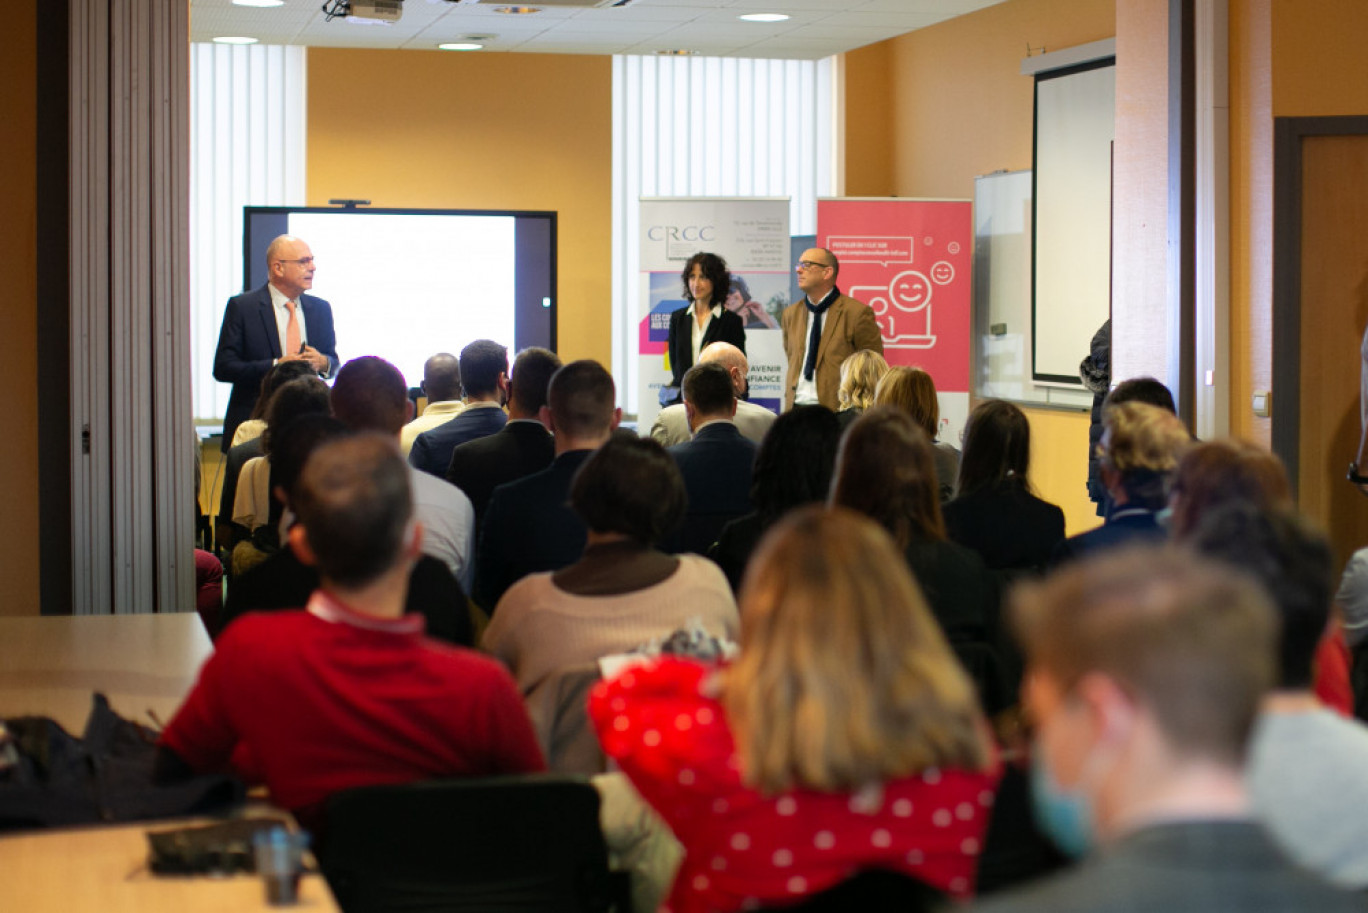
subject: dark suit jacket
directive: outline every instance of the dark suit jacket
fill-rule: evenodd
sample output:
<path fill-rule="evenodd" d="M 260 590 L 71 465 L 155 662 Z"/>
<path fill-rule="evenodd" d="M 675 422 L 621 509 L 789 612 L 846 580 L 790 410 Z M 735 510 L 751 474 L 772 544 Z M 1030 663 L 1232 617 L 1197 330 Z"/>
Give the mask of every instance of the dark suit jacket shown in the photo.
<path fill-rule="evenodd" d="M 421 433 L 415 438 L 408 457 L 409 464 L 439 478 L 445 479 L 453 450 L 460 445 L 498 432 L 507 423 L 507 416 L 503 409 L 483 406 L 467 408 L 450 420 L 432 429 Z"/>
<path fill-rule="evenodd" d="M 975 553 L 950 541 L 914 542 L 904 551 L 909 567 L 922 590 L 930 609 L 951 642 L 996 643 L 999 609 L 999 589 L 997 580 Z"/>
<path fill-rule="evenodd" d="M 1151 543 L 1166 539 L 1167 533 L 1157 522 L 1154 511 L 1135 507 L 1122 507 L 1113 509 L 1102 526 L 1062 541 L 1055 550 L 1052 563 L 1058 565 L 1080 557 L 1124 545 Z"/>
<path fill-rule="evenodd" d="M 260 564 L 232 581 L 218 634 L 239 616 L 251 611 L 276 611 L 301 608 L 306 605 L 310 595 L 319 585 L 319 575 L 315 569 L 301 563 L 290 547 L 284 547 Z M 473 630 L 465 594 L 457 580 L 440 560 L 423 554 L 410 574 L 405 612 L 423 614 L 426 622 L 425 632 L 428 636 L 464 646 L 473 646 Z"/>
<path fill-rule="evenodd" d="M 751 511 L 750 489 L 757 446 L 742 436 L 733 423 L 715 422 L 700 429 L 690 441 L 668 448 L 682 474 L 688 498 L 688 508 L 681 529 L 665 543 L 669 550 L 680 552 L 687 551 L 706 554 L 726 523 Z"/>
<path fill-rule="evenodd" d="M 224 446 L 230 445 L 235 428 L 250 416 L 257 399 L 261 381 L 275 360 L 282 356 L 279 332 L 268 285 L 232 297 L 227 303 L 214 360 L 213 375 L 215 380 L 233 384 L 224 422 Z M 328 377 L 336 373 L 339 362 L 336 351 L 332 311 L 328 301 L 306 294 L 299 297 L 306 333 L 306 342 L 329 359 Z"/>
<path fill-rule="evenodd" d="M 671 313 L 667 346 L 672 374 L 671 386 L 681 386 L 683 376 L 693 365 L 691 317 L 686 306 Z M 708 325 L 701 340 L 700 351 L 713 342 L 726 342 L 736 346 L 745 353 L 745 331 L 743 322 L 737 314 L 722 307 L 719 316 Z"/>
<path fill-rule="evenodd" d="M 867 304 L 841 294 L 827 310 L 818 349 L 814 375 L 820 403 L 830 409 L 837 410 L 841 363 L 856 351 L 867 349 L 883 354 L 882 335 L 872 310 Z M 784 350 L 789 363 L 784 396 L 784 409 L 792 408 L 797 383 L 801 374 L 807 342 L 809 314 L 804 299 L 786 307 L 781 316 Z"/>
<path fill-rule="evenodd" d="M 587 527 L 568 505 L 570 486 L 575 473 L 594 451 L 581 450 L 562 453 L 544 470 L 495 488 L 487 507 L 478 542 L 474 598 L 479 607 L 492 614 L 505 591 L 514 583 L 530 573 L 557 570 L 577 561 L 583 553 Z"/>
<path fill-rule="evenodd" d="M 475 511 L 477 531 L 480 527 L 493 490 L 498 486 L 524 477 L 548 467 L 554 459 L 554 438 L 539 421 L 521 420 L 507 423 L 500 431 L 459 445 L 453 449 L 445 479 L 460 488 L 470 499 Z"/>
<path fill-rule="evenodd" d="M 990 569 L 1042 571 L 1049 565 L 1053 552 L 1065 536 L 1065 520 L 1061 509 L 1032 495 L 1018 485 L 1006 484 L 979 490 L 943 505 L 943 514 L 950 539 L 976 552 Z"/>

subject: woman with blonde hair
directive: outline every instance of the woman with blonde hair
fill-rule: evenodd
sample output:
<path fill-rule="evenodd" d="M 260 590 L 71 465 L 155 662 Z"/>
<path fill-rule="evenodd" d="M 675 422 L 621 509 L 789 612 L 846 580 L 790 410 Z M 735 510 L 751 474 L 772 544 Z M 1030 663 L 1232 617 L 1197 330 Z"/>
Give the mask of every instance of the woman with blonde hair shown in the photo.
<path fill-rule="evenodd" d="M 874 399 L 875 405 L 892 405 L 904 411 L 924 432 L 933 445 L 939 500 L 943 503 L 954 497 L 961 453 L 951 445 L 938 441 L 940 418 L 938 398 L 934 381 L 926 371 L 915 367 L 895 366 L 889 368 L 877 386 Z"/>
<path fill-rule="evenodd" d="M 594 690 L 589 712 L 606 750 L 671 827 L 687 851 L 666 906 L 676 913 L 737 909 L 788 901 L 830 888 L 862 869 L 890 869 L 957 897 L 969 896 L 999 771 L 973 691 L 886 533 L 854 512 L 810 507 L 794 512 L 766 536 L 742 584 L 741 654 L 734 664 L 715 672 L 695 663 L 671 659 L 628 671 Z"/>
<path fill-rule="evenodd" d="M 841 430 L 845 429 L 866 409 L 874 404 L 875 391 L 880 381 L 890 368 L 881 354 L 872 350 L 860 350 L 847 357 L 841 364 L 838 397 L 839 408 L 837 415 Z"/>

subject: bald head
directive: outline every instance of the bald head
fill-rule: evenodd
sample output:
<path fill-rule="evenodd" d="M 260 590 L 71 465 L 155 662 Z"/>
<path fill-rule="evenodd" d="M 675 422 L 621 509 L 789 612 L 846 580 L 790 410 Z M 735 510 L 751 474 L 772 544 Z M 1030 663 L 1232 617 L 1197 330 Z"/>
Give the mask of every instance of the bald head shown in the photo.
<path fill-rule="evenodd" d="M 290 299 L 296 299 L 306 291 L 312 288 L 315 266 L 314 257 L 308 244 L 298 237 L 286 234 L 276 237 L 267 248 L 266 261 L 269 282 Z"/>
<path fill-rule="evenodd" d="M 429 402 L 443 402 L 461 399 L 461 377 L 459 361 L 455 355 L 448 353 L 439 353 L 430 357 L 424 364 L 424 377 L 422 383 L 422 389 Z"/>
<path fill-rule="evenodd" d="M 744 395 L 747 389 L 748 361 L 744 353 L 735 345 L 725 342 L 714 342 L 703 349 L 699 356 L 699 363 L 716 363 L 725 368 L 730 376 L 734 393 L 739 397 Z"/>

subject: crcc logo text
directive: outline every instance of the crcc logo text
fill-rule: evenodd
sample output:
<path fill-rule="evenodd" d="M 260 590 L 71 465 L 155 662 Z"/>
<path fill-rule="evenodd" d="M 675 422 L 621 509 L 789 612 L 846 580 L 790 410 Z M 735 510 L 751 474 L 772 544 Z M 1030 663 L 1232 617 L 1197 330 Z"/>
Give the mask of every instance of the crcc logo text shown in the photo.
<path fill-rule="evenodd" d="M 671 226 L 657 225 L 648 229 L 648 240 L 657 241 L 675 242 L 679 241 L 692 242 L 712 242 L 715 238 L 715 227 L 710 225 Z"/>

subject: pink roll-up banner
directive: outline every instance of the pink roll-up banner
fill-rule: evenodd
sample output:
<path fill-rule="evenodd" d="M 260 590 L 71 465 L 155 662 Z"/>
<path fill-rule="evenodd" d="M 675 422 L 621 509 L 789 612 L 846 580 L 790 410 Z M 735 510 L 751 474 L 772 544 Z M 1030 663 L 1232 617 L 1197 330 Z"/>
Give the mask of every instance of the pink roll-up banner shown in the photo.
<path fill-rule="evenodd" d="M 885 198 L 818 199 L 817 244 L 830 250 L 841 263 L 837 283 L 842 293 L 872 306 L 881 330 L 885 358 L 890 365 L 916 366 L 928 372 L 936 384 L 940 408 L 939 440 L 957 447 L 969 409 L 971 312 L 972 202 L 965 200 L 932 200 Z"/>

